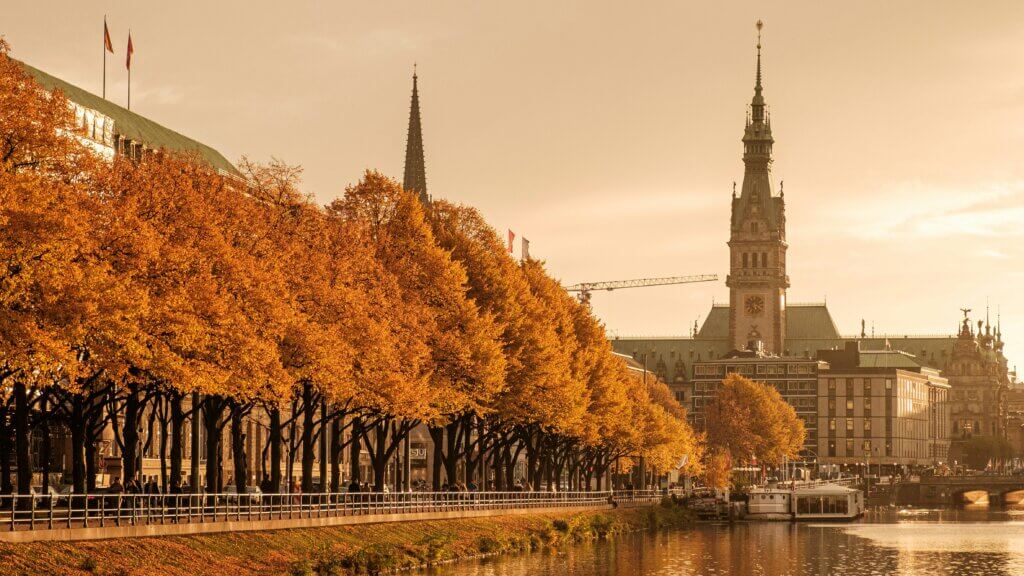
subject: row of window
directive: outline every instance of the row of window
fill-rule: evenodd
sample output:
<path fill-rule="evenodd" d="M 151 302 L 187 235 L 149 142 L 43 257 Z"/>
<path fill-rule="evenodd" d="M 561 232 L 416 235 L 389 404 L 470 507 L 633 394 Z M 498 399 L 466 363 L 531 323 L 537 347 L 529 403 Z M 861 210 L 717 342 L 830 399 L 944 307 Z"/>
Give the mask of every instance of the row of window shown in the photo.
<path fill-rule="evenodd" d="M 694 369 L 695 376 L 720 376 L 724 374 L 735 373 L 746 375 L 783 375 L 787 374 L 806 375 L 815 374 L 816 363 L 807 362 L 805 363 L 790 363 L 786 364 L 780 363 L 748 364 L 695 364 Z"/>
<path fill-rule="evenodd" d="M 761 252 L 759 257 L 759 253 L 755 252 L 750 253 L 742 253 L 742 268 L 751 268 L 768 267 L 768 252 Z"/>
<path fill-rule="evenodd" d="M 872 440 L 863 440 L 861 445 L 862 455 L 868 455 L 879 456 L 877 447 L 873 447 Z M 854 456 L 855 439 L 849 438 L 845 442 L 845 451 L 844 456 Z M 828 456 L 833 457 L 837 457 L 837 444 L 835 440 L 830 440 L 828 444 Z M 892 456 L 892 443 L 891 439 L 887 439 L 884 444 L 884 456 Z"/>

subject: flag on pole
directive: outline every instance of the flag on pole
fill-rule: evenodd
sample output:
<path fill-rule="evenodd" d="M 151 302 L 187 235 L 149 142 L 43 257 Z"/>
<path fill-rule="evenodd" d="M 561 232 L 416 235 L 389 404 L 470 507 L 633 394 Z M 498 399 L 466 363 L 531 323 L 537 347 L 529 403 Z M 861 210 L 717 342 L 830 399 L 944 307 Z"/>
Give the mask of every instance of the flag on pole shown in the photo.
<path fill-rule="evenodd" d="M 114 51 L 106 20 L 104 17 L 104 46 L 106 51 L 112 54 L 114 53 Z"/>
<path fill-rule="evenodd" d="M 522 240 L 522 247 L 521 256 L 523 260 L 527 260 L 530 258 L 529 253 L 529 240 L 522 236 L 521 242 Z"/>
<path fill-rule="evenodd" d="M 513 254 L 513 245 L 515 237 L 515 233 L 509 229 L 508 232 L 508 246 L 507 246 L 509 254 Z"/>
<path fill-rule="evenodd" d="M 126 69 L 131 70 L 131 64 L 133 52 L 134 52 L 132 39 L 129 31 L 127 47 L 126 65 Z"/>

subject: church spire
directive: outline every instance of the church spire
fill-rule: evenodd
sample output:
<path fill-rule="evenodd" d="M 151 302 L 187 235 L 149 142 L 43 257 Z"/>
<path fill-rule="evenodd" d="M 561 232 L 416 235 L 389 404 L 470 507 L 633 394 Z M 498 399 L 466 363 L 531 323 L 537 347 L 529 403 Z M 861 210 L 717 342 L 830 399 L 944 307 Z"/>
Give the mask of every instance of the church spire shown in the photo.
<path fill-rule="evenodd" d="M 418 78 L 414 64 L 413 85 L 407 139 L 406 153 L 403 182 L 403 186 L 406 190 L 416 192 L 424 205 L 429 204 L 425 172 L 425 164 L 421 122 L 418 92 Z"/>

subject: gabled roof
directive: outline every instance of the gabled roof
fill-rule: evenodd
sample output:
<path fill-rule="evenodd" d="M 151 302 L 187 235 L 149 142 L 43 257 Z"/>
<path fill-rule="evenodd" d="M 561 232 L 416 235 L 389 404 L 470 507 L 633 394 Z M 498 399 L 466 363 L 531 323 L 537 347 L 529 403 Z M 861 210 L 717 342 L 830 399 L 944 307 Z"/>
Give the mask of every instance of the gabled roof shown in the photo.
<path fill-rule="evenodd" d="M 18 63 L 47 90 L 60 90 L 71 101 L 83 107 L 97 111 L 113 120 L 115 133 L 153 148 L 185 153 L 198 153 L 200 157 L 217 170 L 236 175 L 238 171 L 223 155 L 213 148 L 185 136 L 87 91 L 24 63 Z"/>

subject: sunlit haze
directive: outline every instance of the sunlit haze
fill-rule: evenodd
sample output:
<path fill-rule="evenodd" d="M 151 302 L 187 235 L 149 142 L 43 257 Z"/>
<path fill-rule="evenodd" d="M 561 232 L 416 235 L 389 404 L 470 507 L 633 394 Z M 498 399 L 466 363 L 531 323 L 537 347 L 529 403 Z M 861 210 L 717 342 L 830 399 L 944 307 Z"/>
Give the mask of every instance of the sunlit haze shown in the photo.
<path fill-rule="evenodd" d="M 789 302 L 827 301 L 842 333 L 859 333 L 861 318 L 878 333 L 952 334 L 965 307 L 979 318 L 990 301 L 992 323 L 999 310 L 1011 368 L 1024 348 L 1024 309 L 1019 298 L 1024 229 L 1024 27 L 1024 4 L 920 1 L 895 3 L 799 2 L 707 4 L 599 2 L 63 2 L 9 3 L 0 30 L 19 59 L 98 94 L 101 88 L 100 20 L 106 13 L 116 50 L 107 80 L 110 99 L 123 103 L 127 83 L 122 60 L 129 27 L 134 41 L 132 110 L 223 151 L 230 159 L 275 157 L 305 167 L 305 186 L 325 203 L 370 168 L 401 179 L 414 62 L 418 67 L 427 175 L 431 195 L 477 206 L 498 230 L 530 238 L 532 256 L 546 260 L 552 273 L 567 283 L 716 272 L 723 282 L 594 294 L 594 308 L 613 334 L 687 334 L 715 300 L 725 303 L 731 184 L 743 178 L 741 134 L 754 83 L 755 20 L 763 19 L 764 86 L 775 138 L 773 181 L 786 183 Z"/>

